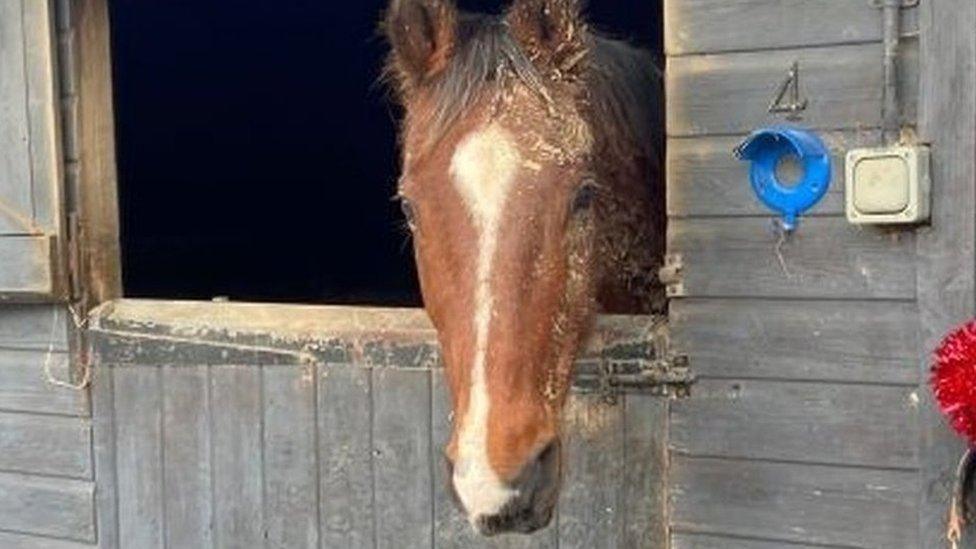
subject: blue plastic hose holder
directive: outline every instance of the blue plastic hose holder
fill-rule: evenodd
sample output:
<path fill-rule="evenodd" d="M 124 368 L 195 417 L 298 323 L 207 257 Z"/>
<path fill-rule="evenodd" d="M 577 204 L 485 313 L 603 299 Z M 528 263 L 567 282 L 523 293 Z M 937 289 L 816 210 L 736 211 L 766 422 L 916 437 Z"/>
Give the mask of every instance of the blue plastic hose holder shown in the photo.
<path fill-rule="evenodd" d="M 735 153 L 739 159 L 751 162 L 750 173 L 751 186 L 758 199 L 769 208 L 781 216 L 783 229 L 787 231 L 795 230 L 800 215 L 818 203 L 829 189 L 831 177 L 831 160 L 829 151 L 821 139 L 811 131 L 793 126 L 773 126 L 756 130 L 741 144 L 736 148 Z M 791 156 L 795 157 L 802 168 L 802 175 L 796 183 L 785 184 L 776 176 L 776 168 L 783 159 Z"/>

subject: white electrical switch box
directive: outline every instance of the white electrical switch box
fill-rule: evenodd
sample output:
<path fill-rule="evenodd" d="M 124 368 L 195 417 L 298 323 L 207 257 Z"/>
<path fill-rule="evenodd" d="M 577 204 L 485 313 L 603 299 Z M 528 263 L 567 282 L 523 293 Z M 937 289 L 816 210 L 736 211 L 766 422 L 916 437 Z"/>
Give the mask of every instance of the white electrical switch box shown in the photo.
<path fill-rule="evenodd" d="M 849 150 L 846 156 L 846 211 L 848 220 L 855 224 L 907 224 L 920 223 L 928 220 L 930 199 L 929 150 L 924 146 L 894 146 L 881 148 Z"/>

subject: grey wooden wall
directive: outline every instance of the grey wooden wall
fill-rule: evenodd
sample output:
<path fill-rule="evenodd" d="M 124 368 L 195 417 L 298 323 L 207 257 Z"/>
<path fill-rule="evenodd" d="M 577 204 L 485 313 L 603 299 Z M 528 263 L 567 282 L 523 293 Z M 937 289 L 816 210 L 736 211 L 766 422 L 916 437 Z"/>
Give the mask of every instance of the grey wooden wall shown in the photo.
<path fill-rule="evenodd" d="M 594 395 L 575 394 L 568 406 L 565 443 L 566 477 L 558 514 L 549 528 L 531 537 L 503 537 L 489 542 L 476 536 L 450 500 L 441 450 L 450 429 L 450 409 L 432 329 L 422 311 L 128 301 L 113 302 L 98 311 L 89 331 L 97 354 L 94 400 L 99 543 L 104 548 L 268 547 L 379 548 L 559 547 L 568 548 L 665 547 L 664 490 L 665 399 L 632 393 L 610 406 Z M 578 367 L 592 370 L 603 359 L 625 360 L 656 351 L 648 344 L 663 326 L 660 320 L 647 317 L 604 317 Z"/>
<path fill-rule="evenodd" d="M 96 543 L 91 416 L 87 391 L 52 385 L 44 368 L 55 379 L 71 382 L 69 314 L 62 304 L 12 304 L 21 299 L 48 299 L 64 289 L 59 266 L 59 239 L 62 228 L 63 173 L 76 173 L 76 130 L 72 124 L 77 98 L 71 62 L 75 34 L 69 1 L 0 0 L 0 204 L 6 208 L 0 215 L 0 343 L 0 547 L 7 549 L 76 549 Z"/>
<path fill-rule="evenodd" d="M 766 111 L 793 61 L 799 61 L 802 95 L 810 101 L 801 123 L 822 132 L 841 169 L 846 148 L 878 144 L 882 99 L 881 12 L 865 0 L 666 0 L 669 252 L 682 256 L 684 278 L 672 288 L 671 323 L 676 348 L 687 353 L 700 380 L 690 399 L 673 403 L 670 415 L 668 503 L 674 549 L 795 547 L 908 548 L 942 546 L 937 534 L 945 511 L 948 471 L 929 457 L 951 455 L 931 433 L 943 432 L 938 415 L 926 411 L 925 363 L 934 335 L 973 311 L 971 222 L 954 213 L 971 211 L 973 175 L 963 170 L 962 180 L 935 182 L 956 190 L 955 198 L 938 197 L 933 226 L 958 238 L 963 271 L 956 262 L 939 278 L 957 288 L 955 310 L 920 330 L 919 309 L 934 309 L 948 302 L 922 273 L 933 274 L 948 266 L 945 236 L 933 238 L 931 229 L 887 230 L 849 226 L 843 215 L 843 172 L 836 169 L 832 190 L 783 246 L 779 260 L 770 215 L 751 195 L 746 166 L 733 159 L 732 149 L 749 131 L 779 120 Z M 940 32 L 966 32 L 950 18 L 972 19 L 970 3 L 923 0 L 920 8 L 904 9 L 898 79 L 904 126 L 915 131 L 920 101 L 920 35 L 927 65 L 941 63 L 940 50 L 967 83 L 973 78 L 970 37 L 941 38 L 941 50 L 925 49 Z M 957 100 L 965 129 L 954 146 L 973 155 L 972 114 L 968 101 Z M 936 262 L 926 263 L 919 235 L 935 241 Z M 950 159 L 953 145 L 945 138 L 936 163 Z M 925 82 L 926 94 L 953 83 Z"/>

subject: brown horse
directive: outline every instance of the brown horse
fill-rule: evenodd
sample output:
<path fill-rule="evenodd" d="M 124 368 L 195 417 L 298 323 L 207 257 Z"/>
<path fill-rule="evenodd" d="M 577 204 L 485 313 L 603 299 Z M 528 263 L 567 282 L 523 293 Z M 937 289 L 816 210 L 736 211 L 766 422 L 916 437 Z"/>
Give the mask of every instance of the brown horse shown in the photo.
<path fill-rule="evenodd" d="M 398 191 L 412 232 L 425 307 L 439 335 L 454 409 L 453 431 L 445 453 L 452 468 L 452 488 L 474 528 L 487 535 L 508 531 L 530 532 L 549 524 L 560 485 L 560 415 L 570 382 L 574 358 L 597 312 L 648 312 L 663 308 L 663 296 L 656 275 L 661 260 L 664 230 L 663 191 L 660 184 L 661 77 L 648 54 L 589 32 L 576 0 L 516 0 L 502 17 L 459 13 L 451 0 L 392 0 L 383 26 L 392 47 L 388 71 L 405 112 L 402 127 L 402 175 Z"/>

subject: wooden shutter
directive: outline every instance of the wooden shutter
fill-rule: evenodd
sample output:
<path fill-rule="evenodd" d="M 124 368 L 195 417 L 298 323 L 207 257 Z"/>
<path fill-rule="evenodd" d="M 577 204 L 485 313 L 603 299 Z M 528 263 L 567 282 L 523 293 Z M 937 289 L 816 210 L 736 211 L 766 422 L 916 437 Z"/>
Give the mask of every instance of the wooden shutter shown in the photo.
<path fill-rule="evenodd" d="M 62 232 L 61 160 L 56 99 L 55 43 L 51 6 L 47 0 L 0 0 L 0 299 L 9 301 L 52 300 L 63 297 L 65 287 L 59 249 Z"/>

